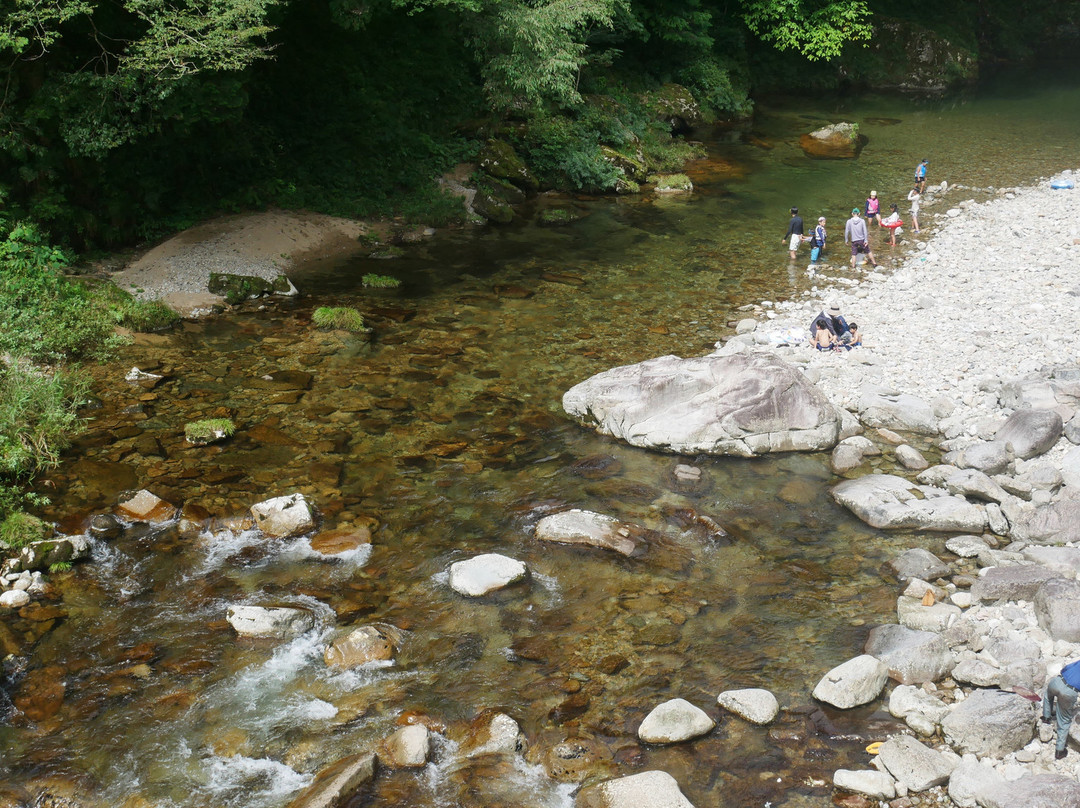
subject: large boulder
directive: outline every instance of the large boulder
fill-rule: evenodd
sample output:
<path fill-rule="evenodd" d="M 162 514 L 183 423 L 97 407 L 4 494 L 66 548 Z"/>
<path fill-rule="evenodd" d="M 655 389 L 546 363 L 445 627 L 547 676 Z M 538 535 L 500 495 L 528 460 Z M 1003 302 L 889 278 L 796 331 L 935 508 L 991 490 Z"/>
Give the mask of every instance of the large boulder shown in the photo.
<path fill-rule="evenodd" d="M 978 761 L 973 758 L 965 757 L 960 764 L 951 774 L 948 784 L 948 796 L 961 808 L 976 808 L 1006 789 L 1007 785 L 1004 779 L 993 767 L 991 761 Z"/>
<path fill-rule="evenodd" d="M 1054 446 L 1063 433 L 1064 425 L 1061 415 L 1053 409 L 1021 409 L 1013 413 L 996 433 L 995 440 L 1010 445 L 1015 456 L 1026 459 L 1043 454 Z"/>
<path fill-rule="evenodd" d="M 649 531 L 637 525 L 620 521 L 610 516 L 580 509 L 573 509 L 544 517 L 536 524 L 535 533 L 537 539 L 564 544 L 578 544 L 611 550 L 628 557 L 641 555 L 647 548 L 647 538 Z"/>
<path fill-rule="evenodd" d="M 931 405 L 925 401 L 909 394 L 887 395 L 875 392 L 867 392 L 862 395 L 858 403 L 859 418 L 863 425 L 933 436 L 939 433 L 938 420 Z"/>
<path fill-rule="evenodd" d="M 979 55 L 965 43 L 909 20 L 881 15 L 874 18 L 874 32 L 865 49 L 860 48 L 840 58 L 840 70 L 858 83 L 877 89 L 912 91 L 920 93 L 940 92 L 978 79 Z"/>
<path fill-rule="evenodd" d="M 831 490 L 834 499 L 872 527 L 888 529 L 916 529 L 934 531 L 981 533 L 986 529 L 988 520 L 985 507 L 973 504 L 961 497 L 946 495 L 938 489 L 916 485 L 898 476 L 876 474 L 842 482 Z"/>
<path fill-rule="evenodd" d="M 583 788 L 578 794 L 575 800 L 575 808 L 694 808 L 693 804 L 683 795 L 676 780 L 668 773 L 660 771 L 648 771 L 603 782 Z"/>
<path fill-rule="evenodd" d="M 946 782 L 954 769 L 960 764 L 960 758 L 954 754 L 946 754 L 927 747 L 911 736 L 905 735 L 897 735 L 880 746 L 878 760 L 888 773 L 910 792 L 921 792 Z"/>
<path fill-rule="evenodd" d="M 799 142 L 800 147 L 807 156 L 826 159 L 846 159 L 855 158 L 868 140 L 865 135 L 859 135 L 857 124 L 846 122 L 834 123 L 801 136 Z"/>
<path fill-rule="evenodd" d="M 300 535 L 311 531 L 315 526 L 314 515 L 303 494 L 297 493 L 290 495 L 273 498 L 251 506 L 250 511 L 258 529 L 267 536 L 278 538 L 286 538 Z"/>
<path fill-rule="evenodd" d="M 943 463 L 963 469 L 970 468 L 978 470 L 990 475 L 1002 473 L 1009 465 L 1013 458 L 1008 449 L 1008 444 L 995 440 L 971 445 L 962 449 L 948 452 L 943 458 Z"/>
<path fill-rule="evenodd" d="M 1080 541 L 1080 500 L 1063 499 L 1052 503 L 1022 512 L 1015 518 L 1010 518 L 1011 530 L 1011 537 L 1017 540 L 1045 544 L 1062 544 Z"/>
<path fill-rule="evenodd" d="M 740 354 L 683 359 L 672 355 L 607 370 L 571 388 L 563 397 L 563 409 L 582 423 L 637 446 L 690 455 L 702 453 L 748 457 L 779 451 L 814 451 L 830 449 L 838 439 L 842 419 L 837 410 L 799 370 L 775 356 L 766 354 Z"/>
<path fill-rule="evenodd" d="M 847 709 L 867 703 L 877 698 L 882 691 L 889 676 L 888 666 L 870 655 L 861 655 L 845 662 L 829 671 L 817 684 L 812 694 L 814 698 L 841 709 Z"/>
<path fill-rule="evenodd" d="M 715 722 L 702 710 L 684 699 L 676 698 L 663 703 L 654 708 L 642 722 L 638 730 L 638 737 L 644 742 L 664 744 L 676 743 L 692 739 L 708 733 L 714 728 Z"/>
<path fill-rule="evenodd" d="M 1034 599 L 1034 609 L 1039 625 L 1052 639 L 1075 643 L 1080 642 L 1080 582 L 1074 579 L 1056 578 L 1045 582 L 1037 590 Z"/>
<path fill-rule="evenodd" d="M 910 548 L 889 562 L 889 567 L 893 570 L 900 581 L 918 580 L 923 581 L 930 581 L 950 575 L 950 568 L 946 563 L 929 551 L 922 548 Z"/>
<path fill-rule="evenodd" d="M 983 795 L 979 804 L 985 808 L 1070 808 L 1080 805 L 1080 785 L 1075 778 L 1056 774 L 1037 774 L 1022 777 L 997 789 L 987 790 Z"/>
<path fill-rule="evenodd" d="M 878 659 L 888 667 L 889 677 L 902 684 L 919 684 L 938 681 L 948 675 L 956 663 L 955 657 L 945 641 L 937 633 L 913 630 L 903 626 L 889 624 L 876 627 L 871 631 L 864 647 L 866 653 Z"/>
<path fill-rule="evenodd" d="M 987 568 L 971 588 L 972 601 L 990 602 L 1001 601 L 1033 600 L 1040 587 L 1050 580 L 1062 578 L 1062 573 L 1039 564 L 1016 564 Z"/>
<path fill-rule="evenodd" d="M 453 563 L 449 571 L 449 585 L 458 593 L 470 597 L 478 597 L 503 588 L 524 579 L 527 574 L 526 565 L 520 561 L 494 553 L 479 555 L 469 559 Z"/>
<path fill-rule="evenodd" d="M 1016 694 L 994 689 L 986 690 L 974 690 L 950 712 L 940 724 L 946 741 L 961 753 L 1000 758 L 1021 748 L 1029 742 L 1033 736 L 1035 712 L 1031 702 Z"/>
<path fill-rule="evenodd" d="M 485 172 L 495 178 L 507 181 L 526 191 L 536 191 L 539 187 L 539 183 L 528 167 L 509 143 L 501 140 L 492 139 L 487 142 L 478 156 L 479 167 Z"/>
<path fill-rule="evenodd" d="M 288 808 L 335 808 L 348 804 L 361 788 L 374 778 L 375 756 L 369 753 L 350 756 L 340 760 L 324 769 L 317 774 L 314 781 L 288 804 Z"/>

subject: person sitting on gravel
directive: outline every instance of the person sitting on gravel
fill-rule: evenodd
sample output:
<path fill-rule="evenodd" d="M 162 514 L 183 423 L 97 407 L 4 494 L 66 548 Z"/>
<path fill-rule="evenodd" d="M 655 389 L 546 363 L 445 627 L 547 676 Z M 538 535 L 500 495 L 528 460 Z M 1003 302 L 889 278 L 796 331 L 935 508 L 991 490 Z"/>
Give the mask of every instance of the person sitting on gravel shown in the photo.
<path fill-rule="evenodd" d="M 818 351 L 827 351 L 840 350 L 841 346 L 834 335 L 826 326 L 823 320 L 815 321 L 817 328 L 812 343 Z"/>
<path fill-rule="evenodd" d="M 1048 681 L 1042 703 L 1043 707 L 1042 722 L 1050 725 L 1052 715 L 1056 713 L 1056 744 L 1055 759 L 1063 759 L 1067 753 L 1066 744 L 1076 708 L 1077 700 L 1080 695 L 1080 659 L 1064 666 L 1059 674 Z"/>
<path fill-rule="evenodd" d="M 854 347 L 858 347 L 862 346 L 862 335 L 858 328 L 858 324 L 852 321 L 849 325 L 851 340 L 845 347 L 849 350 Z"/>
<path fill-rule="evenodd" d="M 858 208 L 853 208 L 851 217 L 847 222 L 845 228 L 845 243 L 851 243 L 851 268 L 855 268 L 858 255 L 865 253 L 873 266 L 877 267 L 877 263 L 869 246 L 868 233 L 866 222 L 862 219 Z"/>
<path fill-rule="evenodd" d="M 824 326 L 833 338 L 833 342 L 837 344 L 848 344 L 852 338 L 849 325 L 841 314 L 839 304 L 831 303 L 828 309 L 823 309 L 810 324 L 811 342 L 815 340 L 820 327 Z"/>

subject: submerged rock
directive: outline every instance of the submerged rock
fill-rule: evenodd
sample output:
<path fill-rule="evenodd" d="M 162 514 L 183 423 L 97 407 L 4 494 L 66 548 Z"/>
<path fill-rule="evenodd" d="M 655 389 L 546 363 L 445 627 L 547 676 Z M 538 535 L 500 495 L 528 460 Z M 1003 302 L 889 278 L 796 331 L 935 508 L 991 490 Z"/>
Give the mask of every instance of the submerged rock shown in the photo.
<path fill-rule="evenodd" d="M 619 521 L 613 517 L 585 510 L 574 509 L 545 517 L 538 522 L 534 532 L 538 539 L 564 544 L 581 544 L 614 551 L 628 557 L 641 555 L 647 547 L 645 539 L 648 532 L 639 526 Z"/>
<path fill-rule="evenodd" d="M 395 650 L 394 642 L 378 628 L 369 625 L 357 628 L 333 641 L 324 654 L 324 661 L 328 666 L 338 668 L 351 668 L 378 661 L 393 661 Z"/>
<path fill-rule="evenodd" d="M 116 509 L 117 515 L 123 519 L 136 522 L 145 522 L 156 524 L 171 521 L 177 514 L 177 508 L 149 491 L 144 489 L 122 495 Z"/>
<path fill-rule="evenodd" d="M 839 413 L 799 370 L 777 357 L 765 354 L 741 354 L 683 359 L 676 356 L 666 356 L 607 370 L 571 388 L 563 397 L 563 409 L 583 424 L 638 446 L 690 455 L 701 453 L 750 457 L 769 452 L 829 450 L 838 440 L 841 422 Z"/>

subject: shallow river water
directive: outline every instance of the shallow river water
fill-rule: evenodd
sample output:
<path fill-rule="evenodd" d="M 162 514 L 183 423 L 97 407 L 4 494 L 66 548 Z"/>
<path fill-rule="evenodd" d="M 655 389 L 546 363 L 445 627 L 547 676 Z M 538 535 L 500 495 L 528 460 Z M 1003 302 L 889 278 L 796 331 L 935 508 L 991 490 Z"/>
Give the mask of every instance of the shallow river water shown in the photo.
<path fill-rule="evenodd" d="M 804 259 L 791 265 L 781 241 L 791 204 L 809 221 L 827 214 L 838 261 L 845 213 L 875 188 L 886 204 L 904 197 L 917 160 L 930 158 L 930 181 L 979 187 L 1017 184 L 1076 165 L 1080 148 L 1080 90 L 1016 79 L 954 100 L 919 101 L 886 97 L 763 103 L 750 129 L 702 132 L 710 157 L 690 167 L 697 190 L 689 199 L 573 199 L 585 218 L 565 228 L 529 224 L 440 234 L 395 260 L 358 259 L 310 267 L 296 277 L 305 296 L 183 326 L 173 335 L 141 337 L 117 362 L 93 368 L 101 407 L 86 411 L 89 429 L 46 483 L 55 518 L 74 529 L 127 489 L 147 488 L 174 503 L 200 506 L 217 520 L 199 537 L 138 527 L 95 550 L 94 561 L 54 577 L 58 598 L 48 611 L 8 620 L 10 638 L 28 658 L 7 671 L 7 689 L 33 713 L 10 713 L 0 731 L 0 780 L 49 789 L 94 806 L 282 806 L 328 762 L 374 746 L 410 716 L 422 714 L 438 727 L 432 763 L 420 771 L 381 774 L 368 798 L 371 805 L 569 806 L 574 788 L 546 777 L 542 766 L 552 745 L 574 738 L 588 747 L 594 777 L 666 769 L 696 806 L 828 806 L 832 770 L 866 765 L 863 747 L 888 725 L 873 709 L 814 716 L 809 693 L 824 671 L 859 652 L 870 626 L 894 619 L 896 584 L 881 568 L 898 550 L 917 545 L 942 552 L 941 537 L 871 531 L 831 502 L 828 455 L 793 455 L 757 460 L 667 456 L 627 447 L 570 423 L 560 408 L 562 392 L 595 372 L 660 354 L 705 354 L 745 303 L 787 299 L 809 288 Z M 312 551 L 307 540 L 268 541 L 233 520 L 255 502 L 299 490 L 320 509 L 323 528 L 372 526 L 373 546 L 330 558 Z M 640 559 L 536 542 L 530 529 L 541 516 L 569 507 L 588 508 L 642 524 L 663 534 Z M 238 640 L 223 618 L 232 603 L 303 604 L 319 616 L 319 628 L 287 644 Z M 335 626 L 370 623 L 393 626 L 401 648 L 393 665 L 341 673 L 326 669 L 321 653 Z M 525 561 L 532 578 L 495 596 L 468 601 L 447 587 L 448 564 L 482 552 L 499 552 Z M 463 760 L 457 753 L 471 720 L 494 708 L 516 718 L 530 745 L 518 766 Z M 695 703 L 720 722 L 706 738 L 665 748 L 638 743 L 635 728 L 654 705 L 677 696 Z M 857 122 L 870 141 L 857 161 L 810 161 L 797 147 L 798 134 L 840 118 Z M 768 687 L 788 709 L 772 728 L 752 727 L 719 711 L 715 695 L 727 688 Z M 310 326 L 314 306 L 357 305 L 376 331 L 371 342 Z M 237 435 L 219 446 L 192 448 L 182 440 L 185 422 L 226 413 L 238 423 Z M 150 391 L 122 382 L 132 364 L 167 376 Z M 365 291 L 359 277 L 373 271 L 403 280 L 399 290 Z M 681 488 L 671 471 L 681 461 L 703 469 L 701 486 Z M 724 525 L 727 539 L 703 531 L 698 514 Z M 949 204 L 978 194 L 956 190 Z"/>

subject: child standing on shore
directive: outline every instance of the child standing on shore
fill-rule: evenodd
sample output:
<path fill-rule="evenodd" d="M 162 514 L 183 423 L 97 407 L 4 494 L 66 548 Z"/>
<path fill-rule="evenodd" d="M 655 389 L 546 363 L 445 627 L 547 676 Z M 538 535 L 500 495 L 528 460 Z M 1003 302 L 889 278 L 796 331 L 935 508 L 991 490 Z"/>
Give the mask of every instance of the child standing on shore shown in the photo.
<path fill-rule="evenodd" d="M 918 220 L 918 215 L 921 197 L 921 191 L 917 184 L 909 193 L 907 198 L 911 203 L 911 212 L 912 224 L 915 234 L 920 232 Z"/>
<path fill-rule="evenodd" d="M 815 228 L 811 243 L 812 250 L 811 255 L 811 261 L 818 261 L 824 254 L 827 235 L 825 226 L 827 218 L 823 216 L 818 218 L 818 223 Z"/>

